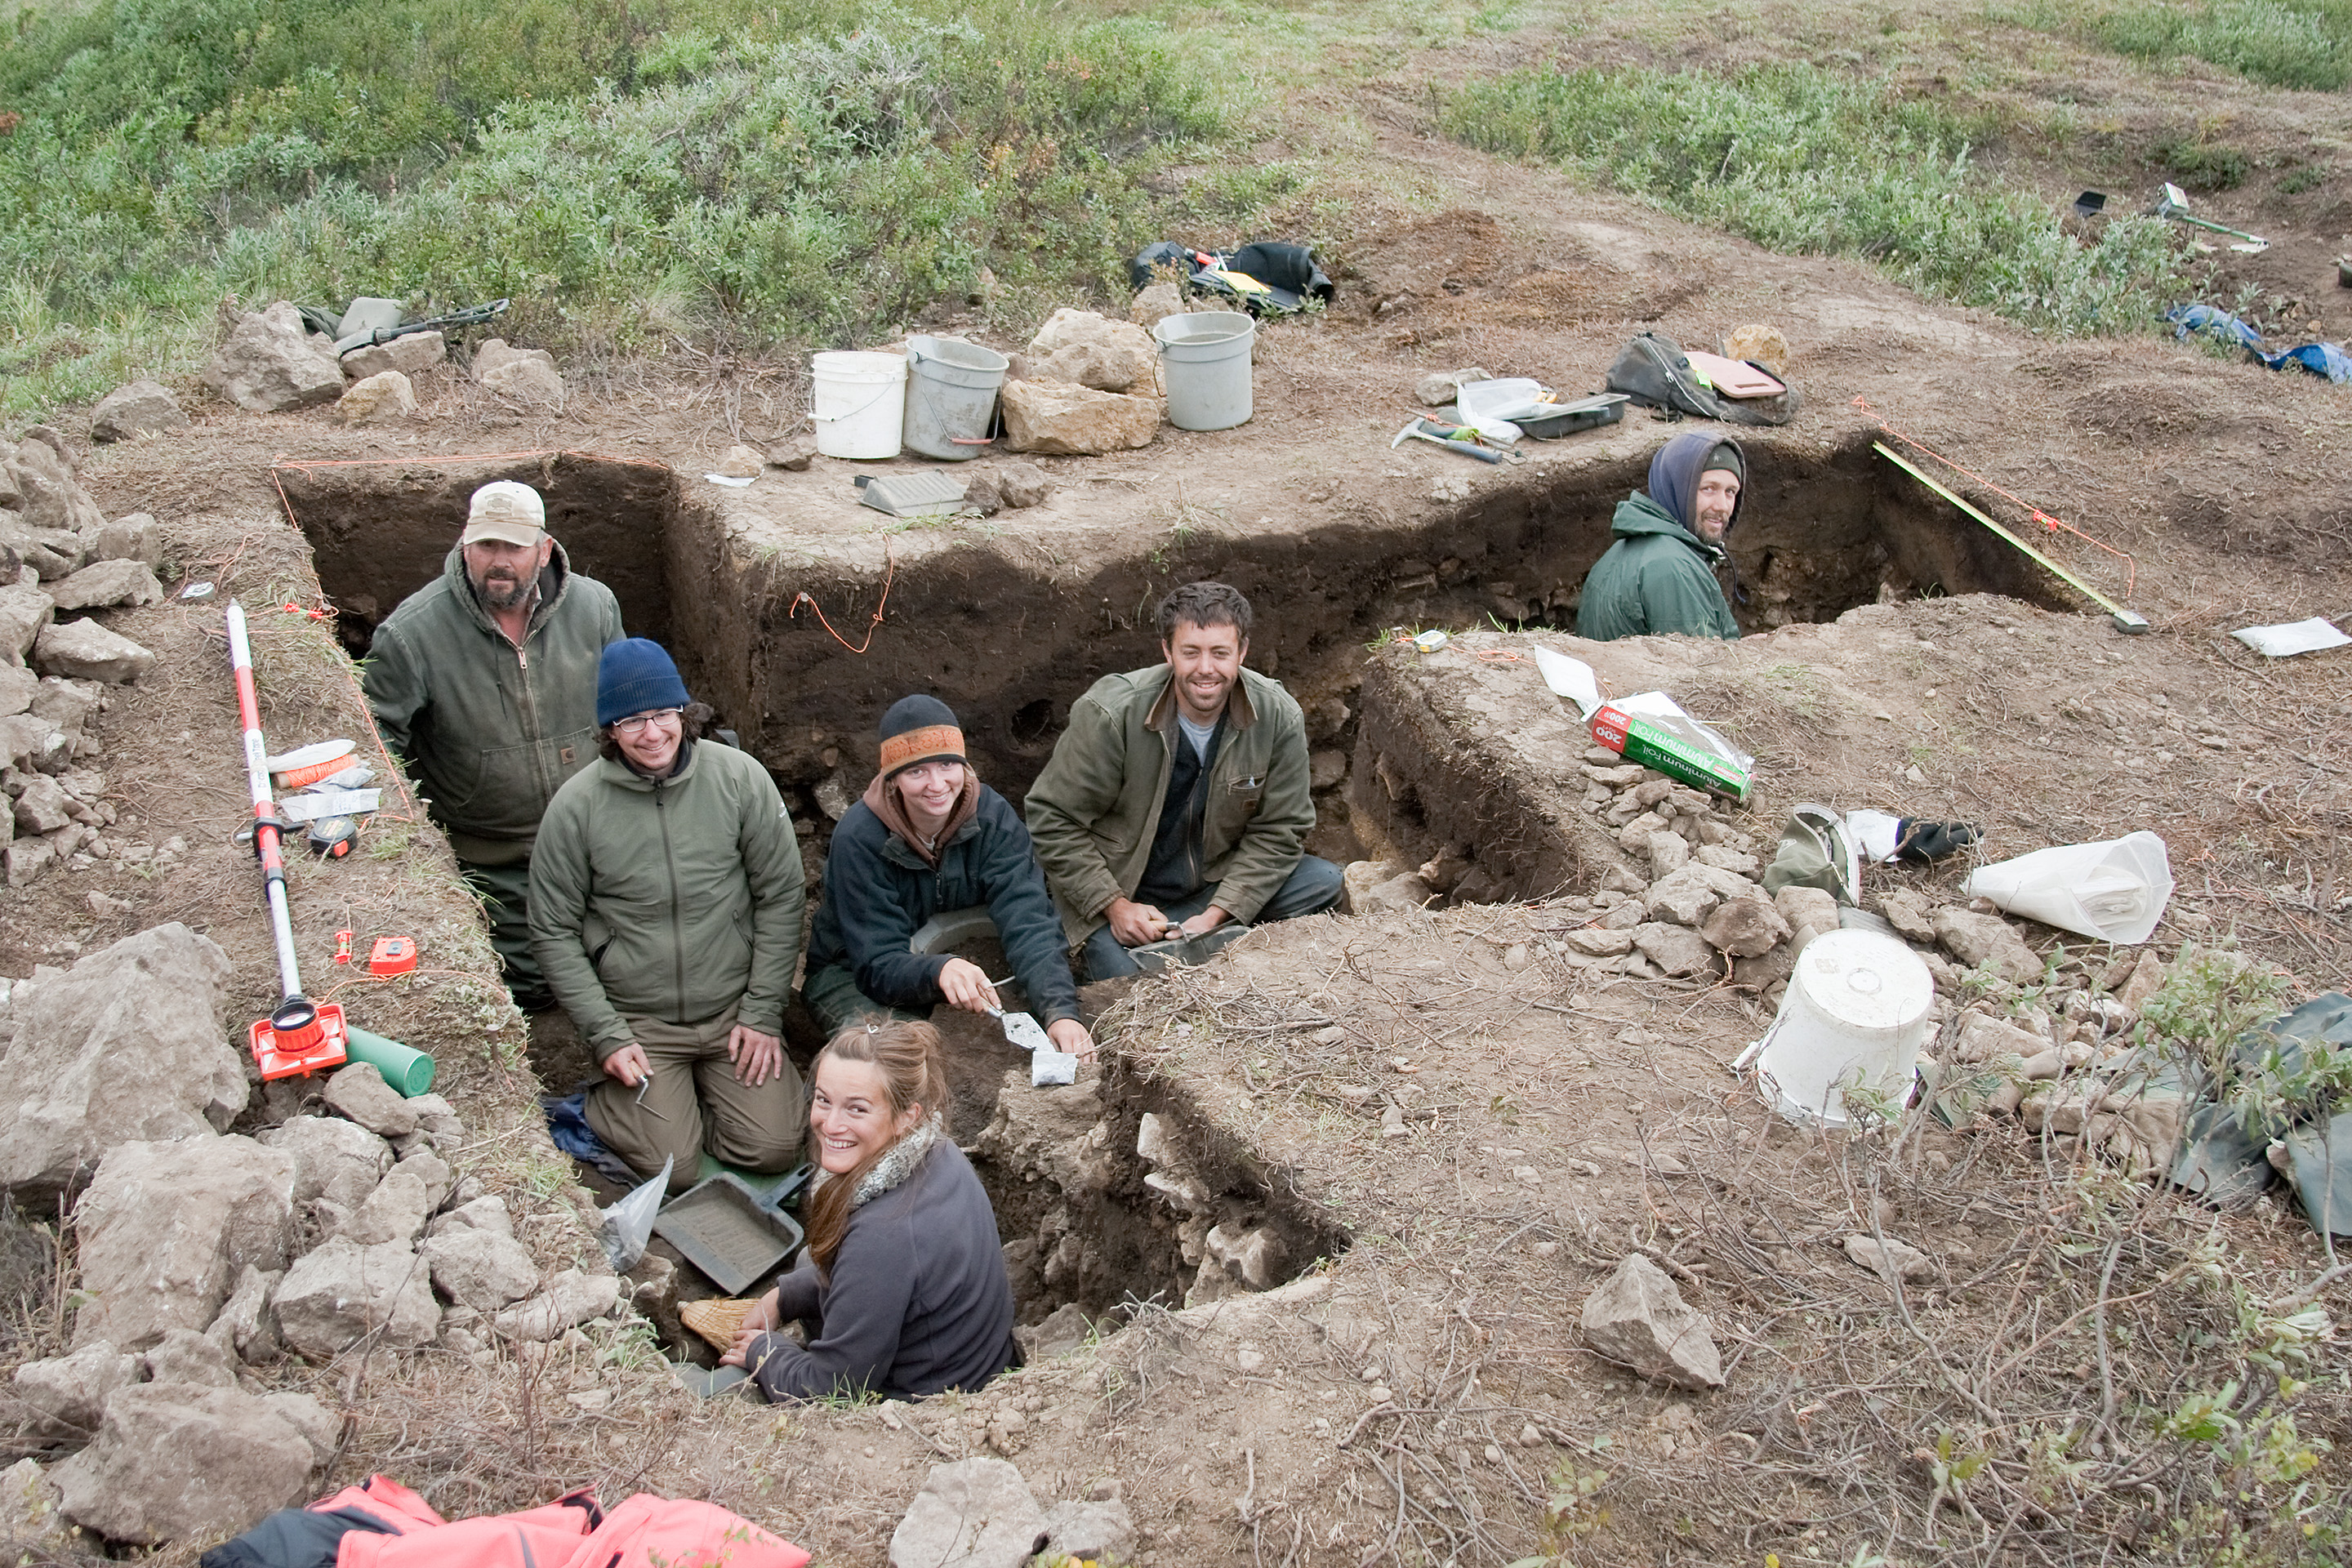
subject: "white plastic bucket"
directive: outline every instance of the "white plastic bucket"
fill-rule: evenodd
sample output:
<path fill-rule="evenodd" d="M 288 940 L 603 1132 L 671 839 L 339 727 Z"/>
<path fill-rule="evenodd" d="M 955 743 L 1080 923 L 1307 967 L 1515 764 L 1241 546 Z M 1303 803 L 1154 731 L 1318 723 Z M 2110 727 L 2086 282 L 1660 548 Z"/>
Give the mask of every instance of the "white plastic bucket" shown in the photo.
<path fill-rule="evenodd" d="M 2115 840 L 2055 847 L 1976 869 L 1963 885 L 1967 894 L 1987 898 L 2007 911 L 2097 940 L 2127 946 L 2147 941 L 2160 920 L 2175 888 L 2165 842 L 2154 832 L 2139 830 Z"/>
<path fill-rule="evenodd" d="M 905 447 L 918 454 L 945 460 L 967 460 L 983 454 L 989 444 L 996 401 L 1010 362 L 1004 356 L 963 340 L 918 336 L 909 339 L 903 435 Z"/>
<path fill-rule="evenodd" d="M 818 451 L 828 457 L 849 459 L 880 459 L 897 457 L 900 451 L 907 361 L 902 355 L 866 352 L 825 352 L 814 354 L 812 411 Z"/>
<path fill-rule="evenodd" d="M 1759 1080 L 1768 1101 L 1791 1121 L 1842 1128 L 1848 1123 L 1845 1092 L 1853 1086 L 1898 1109 L 1906 1101 L 1917 1056 L 1932 1026 L 1934 979 L 1920 958 L 1899 940 L 1867 931 L 1842 930 L 1817 936 L 1800 954 L 1777 1016 L 1758 1052 Z"/>
<path fill-rule="evenodd" d="M 1199 431 L 1227 429 L 1248 421 L 1254 411 L 1251 360 L 1255 323 L 1247 313 L 1220 311 L 1170 315 L 1153 326 L 1152 332 L 1160 346 L 1169 418 L 1179 428 Z"/>

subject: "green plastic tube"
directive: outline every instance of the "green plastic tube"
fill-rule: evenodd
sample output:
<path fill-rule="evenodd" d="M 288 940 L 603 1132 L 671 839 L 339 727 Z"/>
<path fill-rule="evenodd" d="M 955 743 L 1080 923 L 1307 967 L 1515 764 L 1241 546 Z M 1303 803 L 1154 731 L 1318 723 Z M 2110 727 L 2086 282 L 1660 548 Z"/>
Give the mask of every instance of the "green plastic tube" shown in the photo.
<path fill-rule="evenodd" d="M 429 1092 L 436 1072 L 436 1063 L 428 1055 L 362 1028 L 347 1025 L 347 1056 L 350 1060 L 366 1062 L 377 1067 L 385 1081 L 404 1098 L 413 1098 Z"/>

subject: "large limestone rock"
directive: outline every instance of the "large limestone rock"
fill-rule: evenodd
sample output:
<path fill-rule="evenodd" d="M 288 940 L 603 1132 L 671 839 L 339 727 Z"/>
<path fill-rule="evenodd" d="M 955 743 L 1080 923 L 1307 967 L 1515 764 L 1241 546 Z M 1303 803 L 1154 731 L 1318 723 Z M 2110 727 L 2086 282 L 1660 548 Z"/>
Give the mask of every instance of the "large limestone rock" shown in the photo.
<path fill-rule="evenodd" d="M 313 343 L 294 304 L 281 300 L 261 312 L 246 312 L 203 374 L 206 385 L 249 412 L 276 412 L 320 405 L 338 400 L 345 390 L 341 366 L 331 352 Z"/>
<path fill-rule="evenodd" d="M 1685 1304 L 1671 1277 L 1645 1256 L 1632 1253 L 1591 1295 L 1584 1306 L 1580 1323 L 1588 1343 L 1602 1356 L 1628 1366 L 1651 1381 L 1697 1391 L 1722 1386 L 1725 1378 L 1707 1318 Z"/>
<path fill-rule="evenodd" d="M 21 667 L 40 633 L 51 624 L 55 603 L 47 593 L 34 587 L 12 584 L 0 587 L 0 661 Z"/>
<path fill-rule="evenodd" d="M 248 1092 L 243 1060 L 227 1041 L 221 989 L 232 968 L 220 946 L 174 921 L 124 938 L 39 984 L 18 1016 L 15 1035 L 0 1062 L 0 1079 L 12 1088 L 0 1100 L 0 1183 L 22 1196 L 52 1194 L 94 1165 L 109 1146 L 130 1141 L 208 1139 L 244 1109 Z"/>
<path fill-rule="evenodd" d="M 1675 978 L 1717 973 L 1716 950 L 1698 933 L 1682 926 L 1663 922 L 1643 922 L 1632 930 L 1632 944 L 1663 973 Z"/>
<path fill-rule="evenodd" d="M 84 567 L 46 589 L 58 611 L 144 605 L 161 602 L 165 594 L 149 565 L 133 559 L 106 559 Z"/>
<path fill-rule="evenodd" d="M 259 1397 L 231 1389 L 152 1383 L 122 1389 L 109 1397 L 98 1436 L 89 1447 L 51 1469 L 67 1517 L 112 1541 L 144 1546 L 176 1541 L 217 1541 L 246 1530 L 268 1513 L 301 1501 L 322 1458 L 313 1435 L 332 1429 L 333 1418 L 306 1394 Z"/>
<path fill-rule="evenodd" d="M 338 404 L 338 416 L 346 426 L 403 423 L 416 416 L 417 405 L 413 385 L 407 375 L 396 370 L 385 370 L 352 384 L 343 394 Z"/>
<path fill-rule="evenodd" d="M 366 1201 L 393 1165 L 393 1151 L 382 1138 L 341 1117 L 297 1116 L 257 1135 L 260 1142 L 292 1153 L 297 1163 L 296 1202 L 304 1205 L 323 1198 L 346 1209 L 356 1209 Z"/>
<path fill-rule="evenodd" d="M 1725 901 L 1705 922 L 1700 931 L 1709 944 L 1738 959 L 1760 955 L 1792 936 L 1791 929 L 1771 903 L 1759 899 L 1737 899 Z"/>
<path fill-rule="evenodd" d="M 27 1457 L 0 1473 L 0 1541 L 19 1549 L 21 1563 L 75 1561 L 68 1549 L 74 1543 L 61 1511 L 58 1492 L 37 1461 Z"/>
<path fill-rule="evenodd" d="M 144 675 L 155 663 L 155 655 L 143 647 L 89 619 L 50 625 L 39 632 L 32 650 L 32 663 L 41 673 L 66 679 L 91 679 L 107 684 L 127 684 Z"/>
<path fill-rule="evenodd" d="M 17 444 L 0 443 L 0 518 L 35 532 L 73 535 L 103 523 L 104 514 L 81 486 L 63 438 L 46 426 L 34 426 Z M 74 559 L 66 570 L 80 563 Z M 52 574 L 44 566 L 43 577 Z"/>
<path fill-rule="evenodd" d="M 324 1095 L 329 1104 L 341 1115 L 368 1131 L 387 1138 L 405 1137 L 418 1129 L 417 1114 L 412 1106 L 385 1082 L 379 1069 L 370 1063 L 353 1062 L 337 1071 L 329 1079 Z"/>
<path fill-rule="evenodd" d="M 1056 310 L 1029 344 L 1024 357 L 1026 378 L 1031 381 L 1069 383 L 1111 393 L 1156 390 L 1157 356 L 1152 337 L 1143 326 L 1113 321 L 1095 313 L 1066 308 Z"/>
<path fill-rule="evenodd" d="M 118 388 L 102 398 L 93 411 L 89 438 L 95 444 L 104 444 L 187 428 L 192 422 L 179 405 L 173 394 L 160 383 L 142 377 Z"/>
<path fill-rule="evenodd" d="M 544 1293 L 498 1313 L 490 1320 L 493 1330 L 503 1338 L 537 1342 L 554 1339 L 571 1328 L 608 1313 L 619 1299 L 620 1282 L 614 1275 L 587 1275 L 577 1269 L 567 1269 L 555 1276 Z"/>
<path fill-rule="evenodd" d="M 1759 886 L 1745 877 L 1693 860 L 1663 878 L 1650 888 L 1644 903 L 1650 920 L 1698 929 L 1721 903 L 1730 900 L 1760 898 Z"/>
<path fill-rule="evenodd" d="M 1936 938 L 1951 955 L 1964 963 L 1985 969 L 2014 984 L 2030 984 L 2041 980 L 2044 967 L 2017 931 L 2000 917 L 1947 907 L 1935 911 L 1932 923 Z"/>
<path fill-rule="evenodd" d="M 889 1568 L 1019 1568 L 1046 1542 L 1047 1521 L 1017 1468 L 1003 1459 L 982 1458 L 934 1466 L 892 1537 L 888 1553 Z"/>
<path fill-rule="evenodd" d="M 488 389 L 521 401 L 562 405 L 567 390 L 550 353 L 543 350 L 514 348 L 499 338 L 486 340 L 474 353 L 471 368 L 474 381 Z"/>
<path fill-rule="evenodd" d="M 152 568 L 161 563 L 163 548 L 161 526 L 151 513 L 140 511 L 109 521 L 85 539 L 92 561 L 129 560 L 140 562 Z"/>
<path fill-rule="evenodd" d="M 173 1142 L 127 1142 L 109 1150 L 75 1214 L 82 1288 L 89 1298 L 75 1321 L 76 1345 L 107 1341 L 124 1350 L 144 1350 L 175 1328 L 202 1331 L 212 1325 L 245 1268 L 284 1268 L 293 1242 L 293 1156 L 241 1136 L 194 1136 Z"/>
<path fill-rule="evenodd" d="M 433 1294 L 428 1265 L 405 1244 L 394 1242 L 365 1247 L 337 1236 L 299 1260 L 279 1282 L 271 1300 L 281 1337 L 288 1348 L 316 1362 L 328 1362 L 370 1332 L 382 1328 L 385 1343 L 411 1349 L 432 1342 L 438 1331 L 441 1310 Z"/>
<path fill-rule="evenodd" d="M 447 343 L 440 331 L 411 332 L 383 343 L 362 346 L 342 354 L 341 363 L 345 376 L 357 383 L 389 371 L 412 378 L 446 362 Z"/>
<path fill-rule="evenodd" d="M 1100 392 L 1073 384 L 1014 381 L 1004 384 L 1002 397 L 1010 450 L 1051 455 L 1095 455 L 1148 446 L 1155 438 L 1162 413 L 1159 399 Z"/>
<path fill-rule="evenodd" d="M 1122 1499 L 1108 1500 L 1059 1502 L 1045 1512 L 1047 1552 L 1083 1561 L 1125 1563 L 1133 1560 L 1138 1537 L 1130 1511 Z"/>
<path fill-rule="evenodd" d="M 372 1247 L 386 1243 L 411 1244 L 419 1237 L 434 1206 L 434 1197 L 416 1173 L 397 1166 L 373 1189 L 338 1235 L 362 1247 Z"/>
<path fill-rule="evenodd" d="M 418 1249 L 429 1267 L 433 1283 L 451 1300 L 481 1312 L 492 1313 L 529 1296 L 539 1285 L 539 1270 L 529 1251 L 509 1237 L 488 1229 L 457 1226 L 426 1240 Z"/>
<path fill-rule="evenodd" d="M 15 1373 L 5 1410 L 6 1421 L 21 1441 L 33 1446 L 78 1446 L 92 1438 L 101 1422 L 105 1402 L 116 1391 L 139 1381 L 139 1359 L 101 1340 L 82 1346 L 68 1355 L 25 1363 Z"/>

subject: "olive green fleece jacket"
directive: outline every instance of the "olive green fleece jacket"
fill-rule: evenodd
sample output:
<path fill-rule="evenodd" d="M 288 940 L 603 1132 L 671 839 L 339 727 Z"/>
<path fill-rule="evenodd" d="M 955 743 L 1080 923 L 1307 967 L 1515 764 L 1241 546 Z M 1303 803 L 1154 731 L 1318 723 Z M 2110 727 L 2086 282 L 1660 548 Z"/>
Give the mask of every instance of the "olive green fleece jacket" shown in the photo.
<path fill-rule="evenodd" d="M 657 781 L 639 774 L 621 761 L 600 759 L 565 783 L 547 810 L 532 857 L 528 903 L 533 946 L 550 986 L 600 1061 L 632 1042 L 624 1014 L 691 1025 L 736 1008 L 740 1026 L 778 1036 L 800 953 L 805 888 L 797 838 L 775 784 L 759 763 L 732 747 L 707 741 L 691 742 L 676 772 Z"/>
<path fill-rule="evenodd" d="M 1577 629 L 1582 638 L 1603 641 L 1635 636 L 1664 634 L 1738 639 L 1740 631 L 1714 574 L 1714 563 L 1724 557 L 1723 548 L 1704 542 L 1644 493 L 1635 492 L 1617 507 L 1612 521 L 1613 543 L 1592 568 L 1584 584 Z"/>
<path fill-rule="evenodd" d="M 1173 764 L 1173 745 L 1182 743 L 1170 668 L 1166 664 L 1102 678 L 1077 700 L 1051 759 L 1026 795 L 1024 815 L 1069 940 L 1082 941 L 1102 923 L 1113 897 L 1132 898 L 1144 875 Z M 1218 885 L 1216 903 L 1238 921 L 1250 922 L 1297 867 L 1315 821 L 1303 714 L 1280 683 L 1245 668 L 1227 702 L 1226 731 L 1208 777 L 1208 808 L 1192 840 L 1201 856 L 1201 883 Z"/>
<path fill-rule="evenodd" d="M 598 664 L 603 647 L 624 636 L 620 610 L 610 588 L 572 572 L 560 542 L 539 577 L 539 596 L 520 648 L 498 628 L 466 575 L 462 549 L 450 550 L 439 578 L 404 600 L 375 630 L 362 683 L 384 744 L 415 777 L 434 821 L 448 833 L 460 860 L 508 865 L 526 858 L 541 818 L 562 784 L 597 755 L 594 711 Z"/>

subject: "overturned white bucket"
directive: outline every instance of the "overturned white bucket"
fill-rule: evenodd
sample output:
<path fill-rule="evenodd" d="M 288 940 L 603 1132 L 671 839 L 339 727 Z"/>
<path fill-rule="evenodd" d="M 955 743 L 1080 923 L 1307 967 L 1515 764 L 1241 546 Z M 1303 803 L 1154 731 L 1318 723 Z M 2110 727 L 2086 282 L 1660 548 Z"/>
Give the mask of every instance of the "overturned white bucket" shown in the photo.
<path fill-rule="evenodd" d="M 1842 1128 L 1849 1123 L 1848 1093 L 1891 1116 L 1906 1102 L 1919 1052 L 1932 1026 L 1933 977 L 1918 956 L 1899 940 L 1871 931 L 1842 929 L 1815 938 L 1800 954 L 1777 1016 L 1754 1054 L 1765 1099 L 1790 1120 Z"/>
<path fill-rule="evenodd" d="M 878 353 L 835 351 L 814 354 L 812 411 L 819 453 L 836 458 L 867 460 L 895 458 L 900 453 L 908 362 L 903 355 Z"/>
<path fill-rule="evenodd" d="M 2175 888 L 2165 842 L 2154 832 L 2139 830 L 2115 840 L 2055 847 L 1976 869 L 1962 889 L 1971 896 L 1987 898 L 2004 910 L 2100 941 L 2128 946 L 2147 941 L 2160 921 Z"/>

